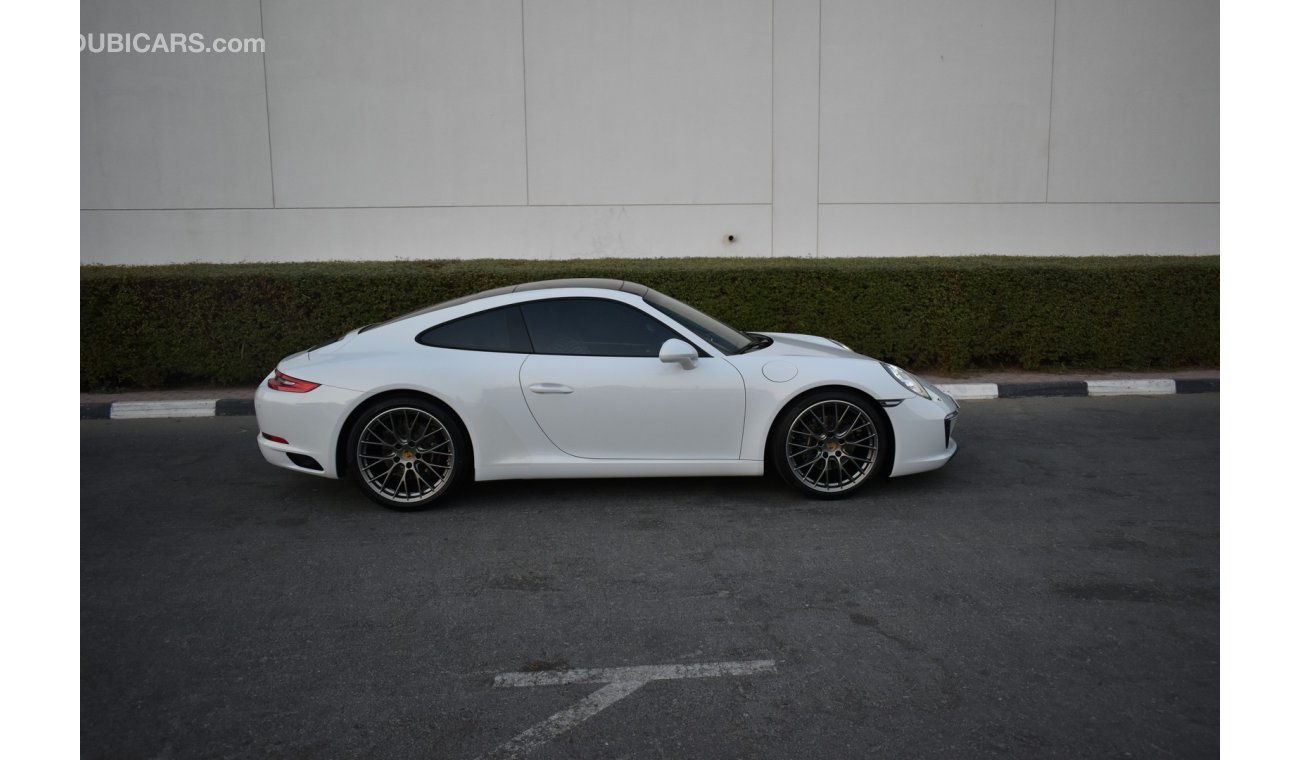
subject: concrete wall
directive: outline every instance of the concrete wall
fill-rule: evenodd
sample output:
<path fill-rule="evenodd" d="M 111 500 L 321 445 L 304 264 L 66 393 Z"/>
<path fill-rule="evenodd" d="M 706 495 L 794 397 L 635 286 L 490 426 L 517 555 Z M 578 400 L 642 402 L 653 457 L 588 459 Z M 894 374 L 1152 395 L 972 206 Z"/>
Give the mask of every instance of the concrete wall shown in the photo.
<path fill-rule="evenodd" d="M 1218 3 L 1202 0 L 374 0 L 84 0 L 82 33 L 185 31 L 213 37 L 264 37 L 266 53 L 82 53 L 82 261 L 90 263 L 500 257 L 875 256 L 987 253 L 1054 255 L 1218 252 Z"/>

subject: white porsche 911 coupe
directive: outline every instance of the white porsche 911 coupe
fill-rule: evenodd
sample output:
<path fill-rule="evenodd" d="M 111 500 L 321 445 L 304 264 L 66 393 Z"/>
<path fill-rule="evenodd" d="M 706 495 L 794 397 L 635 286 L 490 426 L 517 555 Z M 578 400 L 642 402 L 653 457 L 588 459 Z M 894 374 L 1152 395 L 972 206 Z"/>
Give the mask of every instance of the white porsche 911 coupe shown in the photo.
<path fill-rule="evenodd" d="M 441 303 L 389 321 L 356 329 L 339 338 L 285 358 L 258 389 L 255 398 L 260 450 L 270 464 L 330 478 L 352 477 L 364 493 L 383 506 L 398 510 L 427 509 L 464 480 L 550 478 L 761 475 L 770 465 L 794 488 L 814 498 L 841 498 L 857 492 L 875 475 L 899 476 L 941 468 L 957 450 L 951 432 L 959 407 L 950 396 L 898 367 L 857 354 L 836 341 L 808 335 L 742 332 L 645 286 L 617 280 L 581 279 L 537 282 L 497 289 Z"/>

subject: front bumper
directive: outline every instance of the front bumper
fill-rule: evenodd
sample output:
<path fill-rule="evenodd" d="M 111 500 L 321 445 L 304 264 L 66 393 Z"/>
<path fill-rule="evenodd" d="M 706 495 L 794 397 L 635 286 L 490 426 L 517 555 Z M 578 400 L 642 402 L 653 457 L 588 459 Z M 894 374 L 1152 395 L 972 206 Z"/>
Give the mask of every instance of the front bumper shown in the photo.
<path fill-rule="evenodd" d="M 931 398 L 912 396 L 896 406 L 887 409 L 894 432 L 895 447 L 893 468 L 890 475 L 894 477 L 938 469 L 948 462 L 957 451 L 957 444 L 952 435 L 960 407 L 951 396 L 932 385 L 921 381 Z"/>

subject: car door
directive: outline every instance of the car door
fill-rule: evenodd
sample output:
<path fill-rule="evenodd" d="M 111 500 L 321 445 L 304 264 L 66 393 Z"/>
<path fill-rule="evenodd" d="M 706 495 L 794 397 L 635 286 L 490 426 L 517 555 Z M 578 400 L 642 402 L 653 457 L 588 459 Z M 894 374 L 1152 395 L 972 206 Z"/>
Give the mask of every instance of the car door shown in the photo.
<path fill-rule="evenodd" d="M 534 350 L 520 368 L 520 387 L 537 424 L 557 447 L 572 456 L 602 459 L 715 460 L 738 459 L 744 420 L 745 392 L 741 374 L 726 360 L 701 354 L 695 368 L 659 361 L 659 349 L 666 340 L 680 337 L 698 345 L 649 314 L 626 303 L 601 298 L 557 298 L 521 304 Z"/>

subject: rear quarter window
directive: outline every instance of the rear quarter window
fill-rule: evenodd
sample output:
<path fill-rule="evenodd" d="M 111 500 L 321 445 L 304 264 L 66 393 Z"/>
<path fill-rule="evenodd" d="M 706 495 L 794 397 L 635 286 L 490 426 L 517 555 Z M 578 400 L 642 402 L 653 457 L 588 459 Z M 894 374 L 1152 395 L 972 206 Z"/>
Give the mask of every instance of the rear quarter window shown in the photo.
<path fill-rule="evenodd" d="M 533 349 L 519 306 L 508 306 L 474 314 L 432 327 L 419 334 L 415 340 L 425 346 L 465 350 L 516 353 L 531 353 Z"/>

